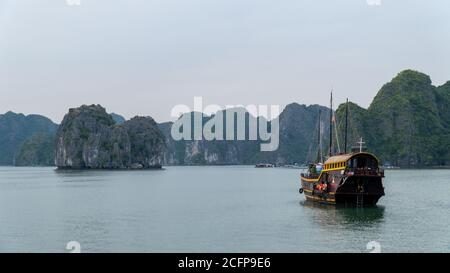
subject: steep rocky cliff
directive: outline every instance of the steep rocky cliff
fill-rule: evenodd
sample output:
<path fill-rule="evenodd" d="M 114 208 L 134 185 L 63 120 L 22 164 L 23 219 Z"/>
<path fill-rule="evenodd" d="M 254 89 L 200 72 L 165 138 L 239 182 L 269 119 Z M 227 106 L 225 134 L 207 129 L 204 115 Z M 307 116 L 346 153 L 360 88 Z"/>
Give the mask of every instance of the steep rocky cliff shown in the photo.
<path fill-rule="evenodd" d="M 279 124 L 280 128 L 279 135 L 280 139 L 279 147 L 276 151 L 270 152 L 262 152 L 260 148 L 261 140 L 248 140 L 250 118 L 254 120 L 257 124 L 262 117 L 256 118 L 245 112 L 246 127 L 245 128 L 247 140 L 227 140 L 229 141 L 217 140 L 210 141 L 202 140 L 184 140 L 176 141 L 172 139 L 171 132 L 171 127 L 173 123 L 169 122 L 160 124 L 159 127 L 166 137 L 167 149 L 164 156 L 166 164 L 184 164 L 188 165 L 203 164 L 223 165 L 232 164 L 253 164 L 261 162 L 268 162 L 278 164 L 285 164 L 302 163 L 306 161 L 314 160 L 317 154 L 317 147 L 316 142 L 318 130 L 318 118 L 319 110 L 323 112 L 321 120 L 325 124 L 329 115 L 329 109 L 325 107 L 317 105 L 313 105 L 309 106 L 293 103 L 285 107 L 279 117 Z M 323 130 L 324 144 L 328 138 L 328 127 L 324 126 Z M 203 116 L 204 125 L 212 117 Z M 189 113 L 193 117 L 200 113 Z M 226 123 L 226 119 L 224 114 L 224 123 Z"/>
<path fill-rule="evenodd" d="M 184 140 L 176 141 L 172 138 L 171 133 L 173 122 L 159 123 L 159 127 L 163 133 L 166 139 L 166 144 L 167 148 L 164 156 L 166 164 L 173 165 L 202 165 L 206 164 L 217 165 L 242 164 L 253 164 L 252 158 L 259 149 L 259 140 L 236 141 L 236 133 L 234 140 L 215 140 L 210 141 L 202 140 L 193 140 L 193 132 L 190 140 Z M 213 117 L 192 112 L 185 115 L 191 115 L 192 121 L 196 115 L 202 115 L 203 125 Z M 248 120 L 253 117 L 245 112 L 246 125 L 248 125 Z M 224 128 L 223 135 L 223 139 L 226 139 L 226 128 Z M 226 116 L 223 115 L 224 124 L 226 124 Z M 248 126 L 246 126 L 245 130 L 248 135 Z"/>
<path fill-rule="evenodd" d="M 116 124 L 111 115 L 107 114 L 104 108 L 98 105 L 83 106 L 69 110 L 58 129 L 56 137 L 56 153 L 55 164 L 60 168 L 74 168 L 111 169 L 138 168 L 157 168 L 161 167 L 163 157 L 164 145 L 164 138 L 153 119 L 149 117 L 136 117 L 121 124 Z"/>
<path fill-rule="evenodd" d="M 308 105 L 293 103 L 286 106 L 280 115 L 280 145 L 277 151 L 269 153 L 262 153 L 268 158 L 265 161 L 276 163 L 285 164 L 302 163 L 315 160 L 318 152 L 318 124 L 319 112 L 321 112 L 321 118 L 322 128 L 321 132 L 322 138 L 322 148 L 324 156 L 327 152 L 327 144 L 329 137 L 329 129 L 328 122 L 330 113 L 330 109 L 326 107 L 318 105 Z"/>

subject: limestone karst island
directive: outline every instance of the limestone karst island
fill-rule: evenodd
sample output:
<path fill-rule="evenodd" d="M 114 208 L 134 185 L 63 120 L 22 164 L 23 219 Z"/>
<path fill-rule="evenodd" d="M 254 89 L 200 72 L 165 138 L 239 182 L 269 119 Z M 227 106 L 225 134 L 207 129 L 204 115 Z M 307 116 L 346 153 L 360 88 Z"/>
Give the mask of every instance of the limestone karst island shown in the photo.
<path fill-rule="evenodd" d="M 0 165 L 35 166 L 55 166 L 63 168 L 120 169 L 159 168 L 163 165 L 251 165 L 263 162 L 279 165 L 303 164 L 312 161 L 317 152 L 315 143 L 317 131 L 311 130 L 317 122 L 319 110 L 324 113 L 321 118 L 326 123 L 328 107 L 317 105 L 309 106 L 293 103 L 286 106 L 279 116 L 280 128 L 280 144 L 278 150 L 271 152 L 261 152 L 259 148 L 260 141 L 222 141 L 188 140 L 174 141 L 170 134 L 172 122 L 157 123 L 150 117 L 136 117 L 127 121 L 118 114 L 109 113 L 99 105 L 83 106 L 69 110 L 60 125 L 55 124 L 49 119 L 39 115 L 26 116 L 9 112 L 0 116 Z M 404 70 L 389 82 L 383 85 L 367 109 L 361 107 L 354 103 L 349 102 L 348 131 L 348 142 L 354 144 L 362 137 L 367 144 L 367 148 L 378 155 L 382 163 L 402 167 L 444 167 L 450 165 L 450 81 L 438 87 L 433 86 L 428 75 L 412 70 Z M 338 132 L 341 141 L 345 117 L 345 108 L 343 103 L 336 110 Z M 323 143 L 328 141 L 329 129 L 325 125 Z M 204 115 L 203 119 L 207 121 L 210 117 Z"/>

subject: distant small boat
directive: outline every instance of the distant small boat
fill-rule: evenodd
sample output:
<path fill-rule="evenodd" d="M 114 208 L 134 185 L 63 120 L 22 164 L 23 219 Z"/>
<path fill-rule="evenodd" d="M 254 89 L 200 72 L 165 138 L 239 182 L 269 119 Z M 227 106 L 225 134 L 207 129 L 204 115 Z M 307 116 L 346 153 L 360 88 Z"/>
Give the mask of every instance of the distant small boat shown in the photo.
<path fill-rule="evenodd" d="M 385 164 L 384 166 L 383 164 L 383 169 L 400 169 L 400 167 L 389 164 Z"/>
<path fill-rule="evenodd" d="M 309 167 L 306 165 L 300 165 L 296 164 L 292 165 L 290 164 L 286 164 L 288 165 L 283 165 L 279 167 L 284 168 L 299 169 L 306 169 Z"/>
<path fill-rule="evenodd" d="M 273 168 L 274 166 L 273 164 L 267 163 L 259 163 L 254 166 L 257 168 Z"/>

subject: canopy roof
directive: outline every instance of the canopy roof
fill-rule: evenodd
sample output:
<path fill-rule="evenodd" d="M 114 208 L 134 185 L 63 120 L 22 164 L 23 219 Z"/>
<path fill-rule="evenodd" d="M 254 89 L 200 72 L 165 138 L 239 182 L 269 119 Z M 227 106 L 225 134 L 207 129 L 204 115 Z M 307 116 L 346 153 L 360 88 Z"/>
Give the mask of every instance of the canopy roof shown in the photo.
<path fill-rule="evenodd" d="M 362 152 L 360 153 L 345 154 L 333 156 L 327 159 L 324 164 L 333 164 L 337 163 L 346 162 L 353 157 L 359 156 L 361 155 L 371 157 L 378 161 L 378 160 L 373 154 L 369 153 Z"/>
<path fill-rule="evenodd" d="M 329 158 L 325 161 L 325 164 L 332 164 L 337 163 L 346 162 L 354 155 L 352 154 L 342 154 L 344 155 L 339 155 L 333 156 Z"/>

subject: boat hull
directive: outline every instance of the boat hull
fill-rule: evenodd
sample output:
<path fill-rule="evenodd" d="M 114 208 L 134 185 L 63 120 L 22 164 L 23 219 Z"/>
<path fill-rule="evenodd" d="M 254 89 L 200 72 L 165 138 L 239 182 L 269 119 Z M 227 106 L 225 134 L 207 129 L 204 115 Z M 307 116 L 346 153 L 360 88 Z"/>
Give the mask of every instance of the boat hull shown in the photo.
<path fill-rule="evenodd" d="M 319 193 L 313 194 L 315 193 L 311 192 L 304 191 L 305 197 L 307 201 L 316 202 L 326 204 L 335 205 L 336 203 L 335 195 L 333 194 L 325 194 Z"/>
<path fill-rule="evenodd" d="M 308 201 L 316 202 L 333 205 L 356 206 L 374 206 L 384 194 L 384 189 L 381 182 L 381 177 L 368 177 L 361 176 L 357 177 L 346 177 L 338 183 L 329 183 L 326 191 L 317 190 L 316 185 L 320 184 L 319 180 L 315 182 L 308 179 L 302 179 L 302 190 L 305 196 Z"/>

